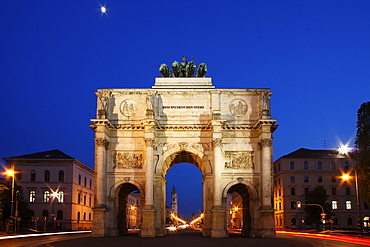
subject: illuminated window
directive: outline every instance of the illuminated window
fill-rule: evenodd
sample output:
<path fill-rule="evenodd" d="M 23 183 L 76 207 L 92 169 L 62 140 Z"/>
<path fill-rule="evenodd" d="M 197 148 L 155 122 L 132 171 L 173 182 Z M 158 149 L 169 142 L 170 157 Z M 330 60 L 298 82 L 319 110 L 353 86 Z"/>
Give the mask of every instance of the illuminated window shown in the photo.
<path fill-rule="evenodd" d="M 338 207 L 338 202 L 336 201 L 332 201 L 332 209 L 337 209 Z"/>
<path fill-rule="evenodd" d="M 295 169 L 295 166 L 293 161 L 291 161 L 290 164 L 290 169 Z"/>
<path fill-rule="evenodd" d="M 64 191 L 59 191 L 59 202 L 62 203 L 64 202 Z"/>
<path fill-rule="evenodd" d="M 46 190 L 45 192 L 44 190 L 43 197 L 43 202 L 46 203 L 50 201 L 50 192 Z"/>
<path fill-rule="evenodd" d="M 351 201 L 347 200 L 346 203 L 346 209 L 349 210 L 352 208 Z"/>
<path fill-rule="evenodd" d="M 31 203 L 35 202 L 36 192 L 33 190 L 32 189 L 29 193 L 29 202 Z"/>

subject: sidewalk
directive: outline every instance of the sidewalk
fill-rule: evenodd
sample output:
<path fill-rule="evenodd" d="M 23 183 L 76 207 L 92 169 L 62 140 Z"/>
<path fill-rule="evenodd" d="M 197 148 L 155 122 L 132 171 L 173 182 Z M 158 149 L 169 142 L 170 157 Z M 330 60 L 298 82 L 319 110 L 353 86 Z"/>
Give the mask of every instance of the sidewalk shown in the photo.
<path fill-rule="evenodd" d="M 295 241 L 284 239 L 273 239 L 251 238 L 244 237 L 238 234 L 231 234 L 229 238 L 217 239 L 213 239 L 209 237 L 203 237 L 200 232 L 190 229 L 185 229 L 168 235 L 163 237 L 149 238 L 142 238 L 135 234 L 117 237 L 95 238 L 90 237 L 86 238 L 82 238 L 65 241 L 51 243 L 51 246 L 60 247 L 79 247 L 83 246 L 96 247 L 106 246 L 113 247 L 117 246 L 144 247 L 189 247 L 216 247 L 223 246 L 242 247 L 251 246 L 256 247 L 260 246 L 277 247 L 304 247 L 312 246 L 311 244 Z"/>

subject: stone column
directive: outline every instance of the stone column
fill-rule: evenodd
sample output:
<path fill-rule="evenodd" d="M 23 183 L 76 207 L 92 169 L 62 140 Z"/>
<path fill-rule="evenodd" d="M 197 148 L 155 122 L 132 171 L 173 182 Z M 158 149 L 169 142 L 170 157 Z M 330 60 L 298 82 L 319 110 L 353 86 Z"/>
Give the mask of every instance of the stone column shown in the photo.
<path fill-rule="evenodd" d="M 261 179 L 262 203 L 261 207 L 258 211 L 258 214 L 260 222 L 260 229 L 257 235 L 258 237 L 269 238 L 276 238 L 276 233 L 274 227 L 274 210 L 272 206 L 272 175 L 271 171 L 272 161 L 272 138 L 263 138 L 259 143 L 261 150 L 262 155 L 261 156 L 262 161 L 261 164 Z M 267 127 L 270 129 L 270 126 Z"/>
<path fill-rule="evenodd" d="M 155 237 L 155 213 L 156 211 L 154 205 L 154 196 L 153 192 L 154 178 L 153 155 L 154 138 L 145 138 L 146 152 L 146 167 L 147 165 L 146 171 L 145 194 L 145 206 L 142 210 L 143 224 L 142 222 L 141 235 L 143 237 Z"/>
<path fill-rule="evenodd" d="M 94 219 L 92 231 L 92 237 L 102 237 L 110 235 L 107 229 L 108 218 L 107 214 L 109 210 L 106 203 L 106 189 L 105 191 L 106 185 L 106 150 L 109 144 L 108 140 L 104 138 L 95 138 L 96 147 L 95 160 L 95 190 L 96 204 L 93 209 L 94 215 Z"/>
<path fill-rule="evenodd" d="M 221 148 L 222 144 L 222 138 L 215 138 L 213 141 L 213 165 L 214 163 L 213 170 L 213 207 L 211 211 L 212 213 L 212 223 L 211 238 L 224 238 L 228 236 L 226 225 L 226 209 L 222 205 L 222 192 L 221 173 L 223 166 L 223 157 Z"/>

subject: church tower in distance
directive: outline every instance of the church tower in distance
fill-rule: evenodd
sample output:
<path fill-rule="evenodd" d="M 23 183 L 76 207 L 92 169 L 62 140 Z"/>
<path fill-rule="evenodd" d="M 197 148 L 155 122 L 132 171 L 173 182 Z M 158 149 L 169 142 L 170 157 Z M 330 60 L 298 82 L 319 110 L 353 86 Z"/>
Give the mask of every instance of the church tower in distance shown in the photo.
<path fill-rule="evenodd" d="M 172 209 L 172 213 L 175 213 L 173 214 L 178 215 L 178 197 L 175 186 L 174 185 L 171 193 L 172 197 L 172 205 L 171 203 L 172 207 L 171 205 Z"/>

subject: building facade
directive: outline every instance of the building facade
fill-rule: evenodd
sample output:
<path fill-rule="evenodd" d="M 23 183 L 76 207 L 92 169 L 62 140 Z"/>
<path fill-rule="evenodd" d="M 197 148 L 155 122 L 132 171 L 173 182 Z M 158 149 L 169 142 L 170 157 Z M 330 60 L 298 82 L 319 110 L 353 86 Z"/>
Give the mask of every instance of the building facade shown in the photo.
<path fill-rule="evenodd" d="M 228 193 L 236 192 L 243 196 L 243 226 L 242 233 L 247 236 L 272 238 L 276 236 L 274 226 L 274 210 L 272 204 L 272 133 L 276 130 L 275 119 L 270 118 L 270 99 L 271 93 L 269 89 L 218 89 L 213 86 L 211 78 L 203 77 L 190 78 L 164 77 L 155 79 L 155 84 L 150 88 L 100 89 L 96 92 L 97 98 L 96 118 L 91 120 L 91 127 L 95 134 L 95 182 L 96 204 L 94 211 L 94 225 L 92 231 L 94 237 L 125 235 L 127 231 L 122 220 L 126 211 L 124 201 L 130 191 L 139 190 L 142 198 L 142 218 L 141 237 L 162 236 L 166 234 L 166 174 L 171 167 L 179 163 L 190 163 L 199 168 L 203 176 L 203 209 L 204 215 L 202 235 L 217 238 L 227 237 L 226 212 L 226 198 Z"/>
<path fill-rule="evenodd" d="M 94 194 L 93 186 L 94 182 L 93 170 L 88 166 L 58 150 L 48 151 L 17 156 L 3 159 L 7 162 L 8 169 L 15 169 L 15 182 L 23 188 L 23 194 L 29 204 L 29 208 L 33 211 L 33 215 L 32 219 L 39 230 L 45 227 L 50 228 L 70 230 L 91 230 L 93 220 Z"/>
<path fill-rule="evenodd" d="M 356 185 L 354 168 L 354 160 L 345 155 L 339 154 L 339 150 L 313 150 L 301 148 L 289 154 L 283 156 L 274 162 L 274 197 L 275 219 L 275 227 L 278 229 L 306 229 L 315 228 L 315 225 L 307 225 L 305 221 L 305 210 L 304 212 L 305 195 L 318 186 L 323 186 L 326 190 L 329 199 L 327 201 L 331 206 L 331 215 L 327 215 L 325 219 L 331 222 L 327 227 L 333 229 L 357 229 L 358 210 L 356 198 Z M 360 200 L 360 210 L 362 226 L 367 228 L 370 212 L 369 208 L 365 203 Z M 302 202 L 302 209 L 296 206 L 297 201 Z M 343 176 L 345 174 L 349 175 L 349 179 L 345 180 Z"/>

